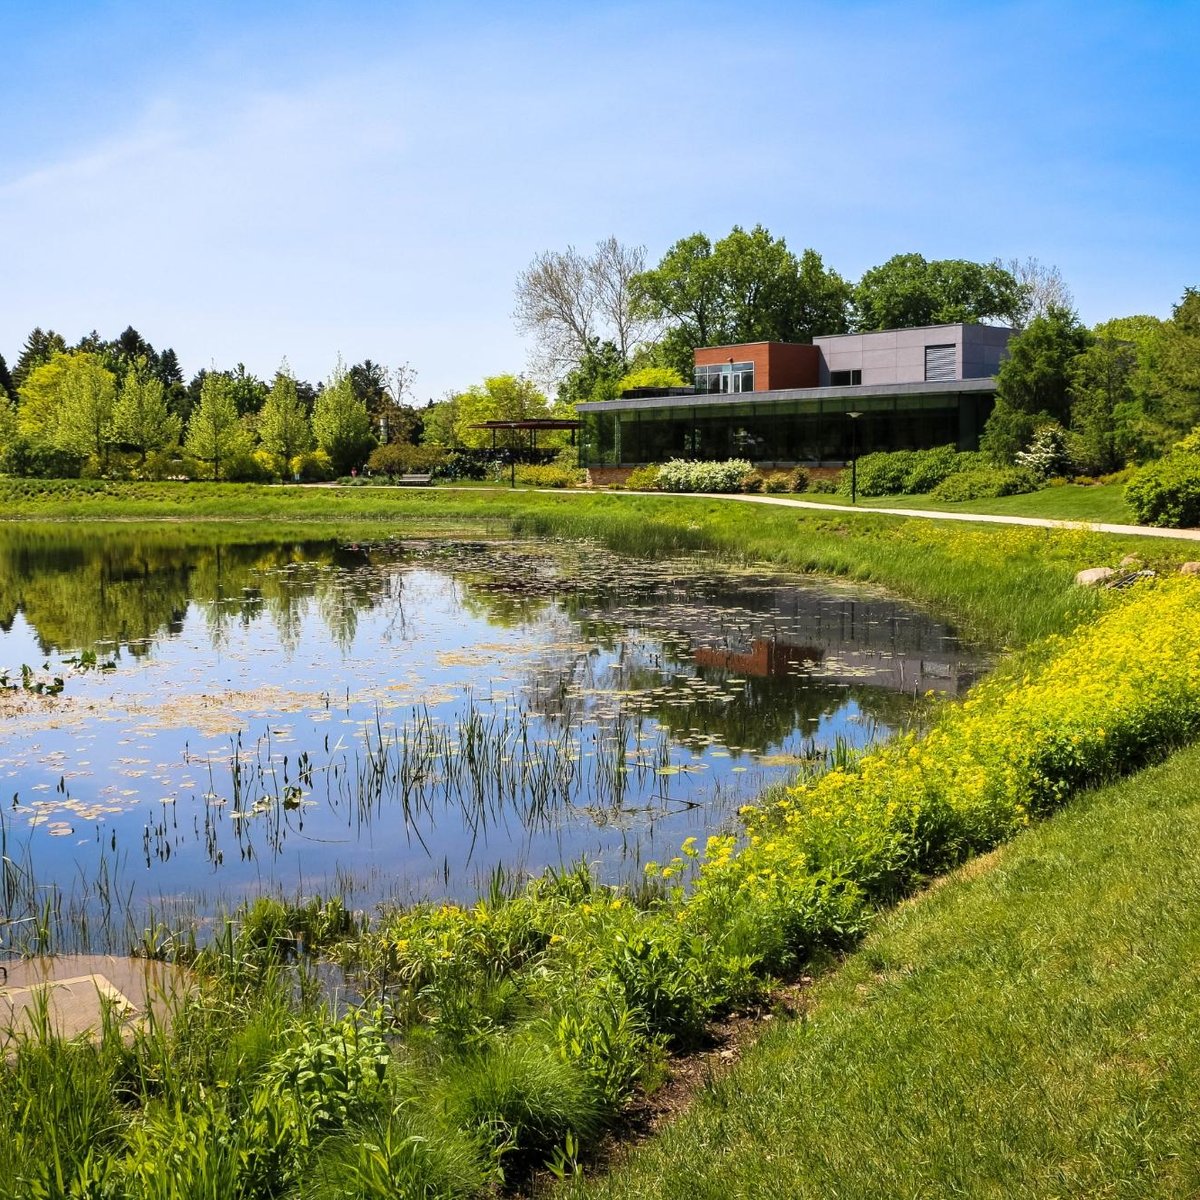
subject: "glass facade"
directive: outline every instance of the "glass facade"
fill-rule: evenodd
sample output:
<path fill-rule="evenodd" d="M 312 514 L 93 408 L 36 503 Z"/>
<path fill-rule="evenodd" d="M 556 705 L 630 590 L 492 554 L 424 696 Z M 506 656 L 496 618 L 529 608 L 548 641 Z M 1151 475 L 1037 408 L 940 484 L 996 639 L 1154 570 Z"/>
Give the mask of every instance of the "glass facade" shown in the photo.
<path fill-rule="evenodd" d="M 715 394 L 746 393 L 754 391 L 754 366 L 752 362 L 726 362 L 728 363 L 700 366 L 694 368 L 694 385 L 697 392 L 704 394 Z"/>
<path fill-rule="evenodd" d="M 852 405 L 845 399 L 790 399 L 772 403 L 760 400 L 734 404 L 631 408 L 613 411 L 581 413 L 580 462 L 587 466 L 620 466 L 662 462 L 672 458 L 716 460 L 739 457 L 765 465 L 844 463 L 855 451 L 860 455 L 879 450 L 916 449 L 952 444 L 961 449 L 977 449 L 979 433 L 994 401 L 988 393 L 944 396 L 856 397 Z M 851 407 L 863 415 L 853 421 L 846 414 Z"/>

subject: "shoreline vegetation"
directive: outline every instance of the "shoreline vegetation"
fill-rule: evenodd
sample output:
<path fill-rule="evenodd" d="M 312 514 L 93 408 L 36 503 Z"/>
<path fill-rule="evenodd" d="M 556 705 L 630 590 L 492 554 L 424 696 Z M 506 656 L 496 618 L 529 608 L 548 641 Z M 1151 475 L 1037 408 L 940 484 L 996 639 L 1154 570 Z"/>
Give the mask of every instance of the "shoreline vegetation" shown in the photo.
<path fill-rule="evenodd" d="M 775 979 L 814 970 L 854 947 L 874 924 L 903 925 L 906 898 L 1088 791 L 1164 757 L 1200 730 L 1200 583 L 1168 574 L 1185 555 L 1179 544 L 1054 529 L 952 527 L 907 518 L 752 508 L 693 498 L 434 493 L 407 495 L 159 485 L 49 489 L 32 496 L 3 483 L 4 513 L 28 518 L 51 509 L 79 520 L 119 517 L 245 518 L 259 502 L 262 520 L 367 529 L 391 520 L 409 532 L 484 521 L 494 533 L 597 540 L 646 557 L 682 551 L 873 581 L 954 616 L 968 635 L 1009 652 L 963 702 L 941 706 L 927 731 L 841 761 L 742 810 L 742 828 L 688 841 L 633 891 L 599 886 L 582 863 L 526 881 L 498 875 L 478 904 L 427 904 L 365 916 L 349 912 L 337 897 L 254 900 L 204 949 L 155 930 L 143 949 L 191 966 L 199 985 L 166 1025 L 154 1021 L 127 1046 L 114 1025 L 95 1046 L 30 1036 L 7 1050 L 14 1062 L 0 1078 L 0 1177 L 17 1181 L 18 1195 L 471 1196 L 522 1185 L 536 1172 L 571 1177 L 633 1097 L 662 1079 L 668 1053 L 702 1045 L 711 1019 L 765 1000 Z M 1074 587 L 1075 570 L 1116 562 L 1133 552 L 1162 577 L 1116 593 Z M 327 1004 L 315 976 L 320 954 L 341 963 L 365 1000 L 348 1010 Z M 615 1195 L 683 1194 L 686 1172 L 676 1167 L 667 1184 L 600 1183 Z M 758 1093 L 745 1110 L 763 1144 L 773 1108 Z M 715 1161 L 687 1194 L 726 1195 Z M 933 1186 L 913 1161 L 909 1188 Z M 968 1163 L 937 1176 L 970 1181 Z M 1139 790 L 1139 776 L 1111 791 Z"/>

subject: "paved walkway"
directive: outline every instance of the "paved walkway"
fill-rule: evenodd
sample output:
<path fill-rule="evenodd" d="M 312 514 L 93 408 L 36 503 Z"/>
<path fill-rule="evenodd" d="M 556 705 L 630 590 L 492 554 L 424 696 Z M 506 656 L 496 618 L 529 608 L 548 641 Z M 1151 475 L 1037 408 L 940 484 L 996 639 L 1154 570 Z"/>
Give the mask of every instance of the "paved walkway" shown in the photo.
<path fill-rule="evenodd" d="M 774 504 L 820 511 L 856 514 L 882 514 L 943 520 L 1028 526 L 1045 528 L 1086 529 L 1091 531 L 1124 535 L 1200 541 L 1200 529 L 1176 529 L 1086 521 L 918 509 L 834 504 L 798 500 L 777 495 L 729 494 L 719 498 L 751 503 Z M 655 492 L 637 494 L 660 495 L 665 493 Z"/>

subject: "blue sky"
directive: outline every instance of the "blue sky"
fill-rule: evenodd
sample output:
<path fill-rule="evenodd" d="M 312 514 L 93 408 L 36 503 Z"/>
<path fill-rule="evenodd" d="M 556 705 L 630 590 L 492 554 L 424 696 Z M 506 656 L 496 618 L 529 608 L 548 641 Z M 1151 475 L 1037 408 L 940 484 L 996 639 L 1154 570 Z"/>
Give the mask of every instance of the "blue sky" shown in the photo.
<path fill-rule="evenodd" d="M 191 5 L 0 0 L 6 42 L 0 82 L 0 349 L 11 365 L 32 326 L 54 327 L 72 341 L 93 328 L 110 337 L 131 323 L 158 347 L 175 346 L 186 372 L 239 362 L 268 378 L 285 355 L 297 374 L 316 381 L 342 356 L 414 366 L 419 400 L 527 365 L 528 349 L 511 321 L 514 279 L 539 250 L 590 246 L 610 233 L 658 258 L 676 239 L 701 229 L 714 238 L 757 221 L 852 279 L 898 252 L 982 260 L 1032 256 L 1059 267 L 1086 322 L 1144 311 L 1166 317 L 1186 287 L 1200 284 L 1200 3 L 611 3 L 214 3 Z"/>

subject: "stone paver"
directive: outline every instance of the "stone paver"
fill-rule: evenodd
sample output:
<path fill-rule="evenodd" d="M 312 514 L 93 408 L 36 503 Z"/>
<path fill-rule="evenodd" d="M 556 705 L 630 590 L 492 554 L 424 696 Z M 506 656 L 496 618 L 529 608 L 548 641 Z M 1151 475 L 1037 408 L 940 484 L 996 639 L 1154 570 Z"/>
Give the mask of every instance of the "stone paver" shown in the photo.
<path fill-rule="evenodd" d="M 106 1012 L 129 1034 L 154 1010 L 156 1018 L 169 1019 L 172 999 L 190 986 L 185 972 L 172 965 L 141 959 L 94 955 L 66 955 L 54 957 L 16 960 L 0 963 L 0 1050 L 13 1038 L 36 1031 L 44 1018 L 53 1032 L 68 1039 L 99 1034 Z"/>

